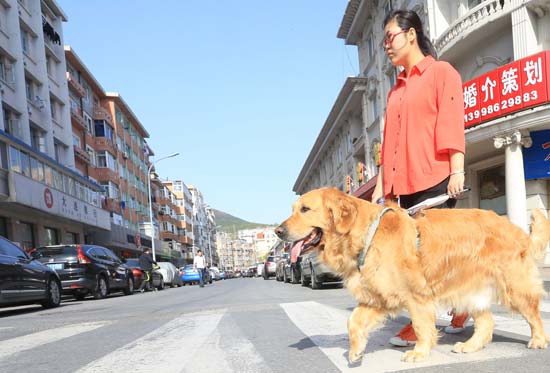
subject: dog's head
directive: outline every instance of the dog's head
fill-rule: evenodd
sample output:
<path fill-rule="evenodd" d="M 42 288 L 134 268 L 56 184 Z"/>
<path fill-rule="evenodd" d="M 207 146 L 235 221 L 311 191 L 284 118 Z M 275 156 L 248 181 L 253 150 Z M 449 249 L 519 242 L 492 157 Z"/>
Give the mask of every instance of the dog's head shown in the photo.
<path fill-rule="evenodd" d="M 297 202 L 293 205 L 293 211 L 291 216 L 275 229 L 275 233 L 284 241 L 298 241 L 303 240 L 303 247 L 302 252 L 316 248 L 322 249 L 327 241 L 329 242 L 336 236 L 346 235 L 350 230 L 355 220 L 357 213 L 357 205 L 354 198 L 334 188 L 323 188 L 308 192 L 299 198 Z"/>

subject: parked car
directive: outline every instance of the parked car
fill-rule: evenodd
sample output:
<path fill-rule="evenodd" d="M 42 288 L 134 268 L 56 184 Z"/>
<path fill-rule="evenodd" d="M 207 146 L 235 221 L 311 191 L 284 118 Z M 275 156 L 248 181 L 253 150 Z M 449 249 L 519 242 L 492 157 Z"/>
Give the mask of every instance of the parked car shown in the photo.
<path fill-rule="evenodd" d="M 288 253 L 284 253 L 276 263 L 276 272 L 275 277 L 277 281 L 283 281 L 284 279 L 284 267 L 286 264 L 290 259 L 290 254 Z"/>
<path fill-rule="evenodd" d="M 184 285 L 189 284 L 196 284 L 200 283 L 200 275 L 198 270 L 194 269 L 192 264 L 189 264 L 184 267 L 180 268 L 180 274 L 182 281 Z M 204 283 L 208 283 L 212 284 L 213 281 L 209 270 L 205 270 Z"/>
<path fill-rule="evenodd" d="M 225 271 L 220 271 L 219 274 L 221 280 L 225 280 L 227 278 L 226 273 Z"/>
<path fill-rule="evenodd" d="M 248 277 L 252 278 L 255 277 L 256 273 L 256 266 L 254 266 L 247 268 L 243 273 L 243 277 Z"/>
<path fill-rule="evenodd" d="M 10 241 L 0 236 L 0 306 L 13 306 L 17 305 L 38 303 L 46 308 L 50 308 L 60 306 L 62 289 L 61 281 L 55 270 L 41 263 L 34 259 Z"/>
<path fill-rule="evenodd" d="M 220 272 L 219 268 L 215 266 L 213 266 L 209 267 L 210 270 L 212 275 L 212 279 L 216 281 L 217 281 L 221 280 L 220 276 Z"/>
<path fill-rule="evenodd" d="M 131 258 L 126 260 L 126 264 L 130 267 L 134 276 L 135 284 L 136 289 L 140 287 L 142 282 L 145 280 L 145 274 L 139 264 L 139 258 Z M 165 282 L 163 276 L 159 270 L 152 270 L 151 273 L 151 284 L 152 288 L 155 288 L 162 291 L 165 287 Z"/>
<path fill-rule="evenodd" d="M 313 289 L 320 289 L 324 282 L 341 282 L 342 278 L 330 269 L 318 259 L 318 250 L 313 250 L 306 253 L 302 254 L 302 259 L 300 264 L 301 276 L 301 286 L 309 286 Z"/>
<path fill-rule="evenodd" d="M 95 299 L 105 298 L 110 292 L 117 290 L 122 291 L 127 295 L 131 295 L 134 290 L 135 279 L 131 269 L 110 250 L 104 247 L 95 245 L 65 244 L 39 247 L 31 251 L 31 256 L 55 270 L 59 276 L 64 294 L 71 294 L 78 300 L 84 299 L 90 292 Z"/>
<path fill-rule="evenodd" d="M 263 272 L 263 276 L 264 280 L 268 280 L 270 276 L 275 276 L 276 272 L 276 260 L 277 260 L 275 256 L 268 256 L 264 264 Z"/>
<path fill-rule="evenodd" d="M 179 270 L 173 263 L 169 262 L 157 262 L 160 268 L 158 270 L 164 279 L 164 283 L 170 285 L 170 287 L 183 286 L 183 283 L 180 275 Z"/>
<path fill-rule="evenodd" d="M 256 269 L 257 268 L 256 276 L 258 277 L 262 277 L 263 275 L 264 264 L 263 262 L 261 263 L 257 263 Z"/>
<path fill-rule="evenodd" d="M 300 283 L 301 277 L 301 257 L 298 257 L 297 262 L 291 263 L 290 260 L 286 263 L 284 267 L 283 280 L 285 283 L 289 283 L 296 284 Z"/>

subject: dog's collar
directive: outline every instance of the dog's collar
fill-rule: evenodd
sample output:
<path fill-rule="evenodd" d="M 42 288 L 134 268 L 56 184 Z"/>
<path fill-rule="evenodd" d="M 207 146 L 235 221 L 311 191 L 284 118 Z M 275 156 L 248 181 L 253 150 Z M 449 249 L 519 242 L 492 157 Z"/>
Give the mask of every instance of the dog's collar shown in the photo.
<path fill-rule="evenodd" d="M 389 207 L 384 207 L 386 208 L 382 209 L 370 225 L 367 232 L 365 240 L 365 244 L 363 250 L 359 253 L 357 265 L 360 272 L 360 270 L 364 263 L 367 254 L 380 223 L 382 216 L 389 211 L 393 211 L 393 209 Z"/>

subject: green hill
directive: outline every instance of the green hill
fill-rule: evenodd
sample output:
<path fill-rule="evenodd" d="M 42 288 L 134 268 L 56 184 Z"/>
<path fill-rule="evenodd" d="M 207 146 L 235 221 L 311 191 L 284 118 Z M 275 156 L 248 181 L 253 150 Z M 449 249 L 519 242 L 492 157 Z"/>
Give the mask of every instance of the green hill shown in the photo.
<path fill-rule="evenodd" d="M 239 230 L 270 226 L 270 224 L 265 224 L 249 222 L 219 210 L 213 209 L 215 215 L 215 219 L 216 225 L 220 226 L 217 230 L 229 233 L 235 233 Z"/>

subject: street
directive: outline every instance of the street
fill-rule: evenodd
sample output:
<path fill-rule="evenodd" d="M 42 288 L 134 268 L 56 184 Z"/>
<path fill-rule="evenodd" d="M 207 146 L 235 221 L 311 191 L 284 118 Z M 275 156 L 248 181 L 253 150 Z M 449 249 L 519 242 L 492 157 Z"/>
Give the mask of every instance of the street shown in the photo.
<path fill-rule="evenodd" d="M 57 309 L 43 310 L 39 305 L 0 309 L 0 372 L 107 372 L 122 371 L 145 372 L 340 372 L 379 372 L 407 370 L 421 372 L 542 372 L 548 369 L 550 350 L 530 350 L 525 347 L 530 332 L 527 323 L 515 315 L 495 311 L 496 330 L 493 341 L 485 350 L 476 353 L 460 355 L 451 352 L 452 345 L 469 337 L 472 333 L 471 325 L 462 335 L 441 335 L 440 343 L 425 362 L 405 364 L 399 360 L 406 349 L 391 348 L 386 341 L 408 321 L 404 316 L 391 320 L 371 335 L 361 366 L 349 366 L 347 362 L 348 341 L 346 321 L 355 303 L 346 290 L 335 286 L 316 290 L 259 278 L 239 278 L 217 282 L 202 289 L 195 285 L 130 296 L 114 294 L 103 300 L 75 301 L 67 298 Z M 542 305 L 546 331 L 550 331 L 550 302 L 544 301 Z M 447 325 L 449 318 L 442 309 L 437 323 L 441 327 Z"/>

